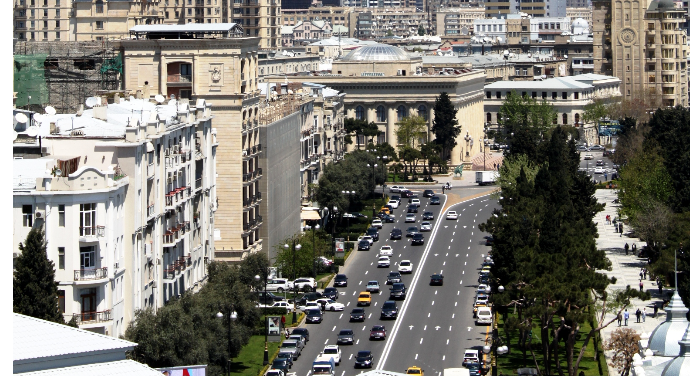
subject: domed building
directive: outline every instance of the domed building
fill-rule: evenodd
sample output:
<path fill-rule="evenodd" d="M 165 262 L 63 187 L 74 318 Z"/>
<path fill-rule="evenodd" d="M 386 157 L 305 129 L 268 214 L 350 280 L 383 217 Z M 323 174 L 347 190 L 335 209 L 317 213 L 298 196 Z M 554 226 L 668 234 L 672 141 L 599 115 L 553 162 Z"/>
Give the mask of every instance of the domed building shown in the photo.
<path fill-rule="evenodd" d="M 589 32 L 589 23 L 584 19 L 582 18 L 578 18 L 573 21 L 572 26 L 572 33 L 575 35 L 579 35 L 588 34 Z"/>
<path fill-rule="evenodd" d="M 683 339 L 679 342 L 680 350 L 679 355 L 666 365 L 661 375 L 664 376 L 690 376 L 690 326 L 685 332 Z"/>
<path fill-rule="evenodd" d="M 421 57 L 412 58 L 407 52 L 400 48 L 385 44 L 374 44 L 376 45 L 363 46 L 351 51 L 340 60 L 334 61 L 332 69 L 332 74 L 339 74 L 345 76 L 362 76 L 363 73 L 368 73 L 383 74 L 383 76 L 405 76 L 414 74 L 421 71 L 422 61 Z"/>

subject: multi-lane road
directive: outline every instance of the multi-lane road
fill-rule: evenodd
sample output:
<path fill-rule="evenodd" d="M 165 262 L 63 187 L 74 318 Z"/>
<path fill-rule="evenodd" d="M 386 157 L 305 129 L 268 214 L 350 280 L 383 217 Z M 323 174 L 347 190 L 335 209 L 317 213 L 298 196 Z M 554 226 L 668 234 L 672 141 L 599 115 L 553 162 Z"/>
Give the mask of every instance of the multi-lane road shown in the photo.
<path fill-rule="evenodd" d="M 441 205 L 429 205 L 429 199 L 420 197 L 421 205 L 415 224 L 404 222 L 408 199 L 403 199 L 399 208 L 394 211 L 396 222 L 385 224 L 380 231 L 380 238 L 369 251 L 354 252 L 340 271 L 348 276 L 348 287 L 339 287 L 339 302 L 346 306 L 343 312 L 325 312 L 323 323 L 306 325 L 310 332 L 310 340 L 291 370 L 300 376 L 309 375 L 313 361 L 326 345 L 337 344 L 337 333 L 342 329 L 352 329 L 355 333 L 354 344 L 341 346 L 342 360 L 336 371 L 336 375 L 355 375 L 367 370 L 354 369 L 354 358 L 358 350 L 372 350 L 375 369 L 397 372 L 404 372 L 409 366 L 420 366 L 427 375 L 440 375 L 444 368 L 460 367 L 465 349 L 483 346 L 487 327 L 475 325 L 472 309 L 482 257 L 490 249 L 485 244 L 484 234 L 478 230 L 478 225 L 486 220 L 497 204 L 486 195 L 451 206 L 446 210 L 456 210 L 459 215 L 457 220 L 447 220 L 442 212 L 447 196 L 441 195 Z M 385 284 L 387 273 L 397 269 L 397 264 L 404 259 L 411 260 L 414 272 L 402 278 L 408 289 L 405 301 L 398 301 L 399 314 L 397 320 L 379 320 L 382 303 L 389 298 L 389 286 Z M 366 320 L 362 322 L 349 322 L 350 311 L 357 306 L 357 295 L 364 290 L 369 280 L 378 280 L 382 292 L 372 295 L 372 305 L 366 308 Z M 425 245 L 411 246 L 409 238 L 404 237 L 408 226 L 421 224 L 423 211 L 434 212 L 432 232 L 425 232 Z M 382 245 L 390 245 L 393 249 L 390 268 L 377 268 L 378 252 Z M 385 325 L 388 337 L 382 341 L 369 341 L 369 332 L 373 325 Z M 443 286 L 429 286 L 430 275 L 441 272 L 445 277 Z M 403 240 L 390 240 L 390 232 L 395 226 L 403 231 Z"/>

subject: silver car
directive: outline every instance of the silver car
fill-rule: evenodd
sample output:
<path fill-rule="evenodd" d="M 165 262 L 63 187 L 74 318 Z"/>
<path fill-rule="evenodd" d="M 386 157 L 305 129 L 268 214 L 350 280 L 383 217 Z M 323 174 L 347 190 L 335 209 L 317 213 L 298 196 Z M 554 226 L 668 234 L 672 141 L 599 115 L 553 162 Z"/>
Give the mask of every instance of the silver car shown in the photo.
<path fill-rule="evenodd" d="M 299 340 L 292 339 L 288 339 L 283 341 L 280 348 L 280 352 L 289 352 L 292 356 L 294 360 L 298 358 L 301 354 L 301 352 L 304 346 Z"/>
<path fill-rule="evenodd" d="M 431 229 L 432 227 L 430 222 L 426 221 L 425 221 L 421 223 L 420 230 L 423 231 L 431 231 Z"/>
<path fill-rule="evenodd" d="M 369 292 L 374 292 L 378 293 L 380 290 L 379 284 L 378 281 L 374 280 L 367 282 L 366 290 Z"/>
<path fill-rule="evenodd" d="M 413 214 L 412 213 L 408 213 L 405 218 L 405 221 L 406 223 L 411 222 L 413 223 L 416 222 L 416 216 Z"/>

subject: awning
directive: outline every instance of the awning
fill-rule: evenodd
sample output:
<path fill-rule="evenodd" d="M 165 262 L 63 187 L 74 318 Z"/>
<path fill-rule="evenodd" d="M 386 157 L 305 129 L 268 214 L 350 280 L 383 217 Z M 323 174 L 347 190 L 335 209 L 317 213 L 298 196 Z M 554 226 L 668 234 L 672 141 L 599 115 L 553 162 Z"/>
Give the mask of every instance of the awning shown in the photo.
<path fill-rule="evenodd" d="M 154 148 L 151 142 L 146 142 L 146 150 L 147 154 L 149 152 L 153 152 L 154 150 Z"/>
<path fill-rule="evenodd" d="M 314 210 L 308 210 L 306 211 L 301 211 L 301 220 L 320 220 L 321 218 L 318 212 Z"/>

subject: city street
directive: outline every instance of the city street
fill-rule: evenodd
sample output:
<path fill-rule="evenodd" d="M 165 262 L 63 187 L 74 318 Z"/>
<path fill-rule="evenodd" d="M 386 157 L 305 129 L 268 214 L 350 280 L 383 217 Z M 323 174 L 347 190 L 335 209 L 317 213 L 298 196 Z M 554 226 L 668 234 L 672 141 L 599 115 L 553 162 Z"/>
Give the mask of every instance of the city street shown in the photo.
<path fill-rule="evenodd" d="M 371 350 L 374 357 L 373 368 L 402 373 L 410 366 L 416 365 L 424 369 L 426 375 L 438 375 L 445 368 L 461 366 L 462 354 L 466 348 L 483 346 L 487 326 L 475 326 L 472 314 L 472 305 L 477 285 L 477 274 L 482 262 L 481 254 L 490 250 L 477 227 L 490 215 L 496 203 L 487 196 L 472 199 L 446 208 L 459 212 L 458 220 L 446 220 L 441 211 L 445 206 L 447 196 L 441 195 L 441 205 L 428 205 L 430 199 L 421 197 L 422 189 L 413 189 L 420 196 L 421 204 L 416 223 L 404 223 L 408 200 L 403 198 L 400 207 L 394 211 L 396 222 L 384 225 L 380 232 L 380 240 L 374 243 L 371 250 L 354 252 L 340 271 L 348 276 L 348 287 L 339 287 L 339 302 L 346 306 L 343 312 L 326 312 L 323 323 L 306 325 L 310 332 L 310 340 L 291 370 L 298 375 L 308 375 L 313 361 L 327 344 L 336 344 L 339 329 L 351 329 L 355 332 L 354 345 L 341 347 L 342 360 L 335 375 L 354 375 L 367 370 L 354 369 L 354 357 L 359 350 Z M 389 285 L 385 284 L 386 276 L 403 259 L 411 260 L 414 272 L 402 276 L 408 289 L 406 300 L 397 302 L 399 313 L 397 320 L 379 320 L 382 303 L 389 297 Z M 378 280 L 382 292 L 373 295 L 371 306 L 365 307 L 367 319 L 363 322 L 349 322 L 349 313 L 356 306 L 358 292 L 365 290 L 368 280 Z M 423 211 L 434 212 L 432 232 L 424 232 L 425 245 L 411 246 L 404 233 L 408 226 L 420 226 Z M 382 245 L 392 245 L 391 268 L 377 268 L 377 255 Z M 369 341 L 369 330 L 375 325 L 385 325 L 388 337 L 382 341 Z M 441 272 L 445 277 L 443 286 L 429 286 L 430 275 Z M 403 231 L 403 240 L 389 240 L 390 232 L 395 226 Z"/>
<path fill-rule="evenodd" d="M 580 161 L 579 170 L 584 171 L 597 182 L 603 182 L 605 179 L 610 181 L 612 178 L 612 174 L 618 172 L 613 167 L 614 163 L 607 157 L 603 157 L 603 151 L 580 151 Z M 597 160 L 602 160 L 604 164 L 600 166 L 606 174 L 602 173 L 595 173 L 597 168 Z M 584 160 L 586 154 L 592 154 L 592 160 Z"/>

